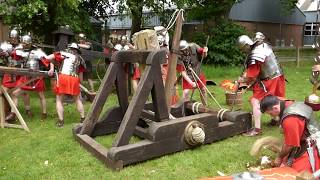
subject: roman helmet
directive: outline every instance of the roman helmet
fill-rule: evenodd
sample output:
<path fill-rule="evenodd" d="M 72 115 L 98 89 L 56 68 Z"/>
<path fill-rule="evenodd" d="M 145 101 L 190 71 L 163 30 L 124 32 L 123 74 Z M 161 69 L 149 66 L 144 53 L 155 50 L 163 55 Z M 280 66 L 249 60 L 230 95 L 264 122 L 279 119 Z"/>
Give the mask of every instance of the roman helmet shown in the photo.
<path fill-rule="evenodd" d="M 238 44 L 240 48 L 241 49 L 247 45 L 251 46 L 252 45 L 254 44 L 252 40 L 251 41 L 251 37 L 250 39 L 247 35 L 242 35 L 240 36 L 239 36 L 238 40 Z"/>
<path fill-rule="evenodd" d="M 185 40 L 181 40 L 180 43 L 179 49 L 183 51 L 184 50 L 185 50 L 189 47 L 189 43 Z"/>
<path fill-rule="evenodd" d="M 265 38 L 264 34 L 260 32 L 256 32 L 255 34 L 254 41 L 257 42 L 263 42 Z"/>
<path fill-rule="evenodd" d="M 79 38 L 83 39 L 87 39 L 86 38 L 85 34 L 81 33 L 79 34 Z"/>
<path fill-rule="evenodd" d="M 68 45 L 69 50 L 70 49 L 74 49 L 77 50 L 80 55 L 81 53 L 79 46 L 78 47 L 77 43 L 74 43 L 74 42 Z"/>
<path fill-rule="evenodd" d="M 24 44 L 28 45 L 32 43 L 32 39 L 30 35 L 28 34 L 25 35 L 21 37 L 21 42 Z"/>
<path fill-rule="evenodd" d="M 9 38 L 18 38 L 19 33 L 18 32 L 16 29 L 12 29 L 9 33 Z"/>

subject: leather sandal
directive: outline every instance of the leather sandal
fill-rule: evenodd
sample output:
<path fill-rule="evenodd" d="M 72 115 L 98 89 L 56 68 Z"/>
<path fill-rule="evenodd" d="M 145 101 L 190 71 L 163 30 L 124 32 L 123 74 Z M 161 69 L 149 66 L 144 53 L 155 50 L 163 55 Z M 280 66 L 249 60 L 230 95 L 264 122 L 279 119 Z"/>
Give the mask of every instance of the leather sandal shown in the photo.
<path fill-rule="evenodd" d="M 262 133 L 261 129 L 254 128 L 252 129 L 251 130 L 247 132 L 242 134 L 243 136 L 250 137 L 261 135 Z"/>
<path fill-rule="evenodd" d="M 64 120 L 58 120 L 56 123 L 57 127 L 63 127 L 64 125 Z"/>

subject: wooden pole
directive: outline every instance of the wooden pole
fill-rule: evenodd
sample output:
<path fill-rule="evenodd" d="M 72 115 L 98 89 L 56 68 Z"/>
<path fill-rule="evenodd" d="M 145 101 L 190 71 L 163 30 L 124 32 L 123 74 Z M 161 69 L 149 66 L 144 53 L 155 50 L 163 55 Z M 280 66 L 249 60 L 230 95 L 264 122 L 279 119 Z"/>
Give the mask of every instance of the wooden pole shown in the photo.
<path fill-rule="evenodd" d="M 165 88 L 165 92 L 166 100 L 168 108 L 168 112 L 170 113 L 171 99 L 172 95 L 173 95 L 171 90 L 174 86 L 174 84 L 176 80 L 176 71 L 177 61 L 178 57 L 177 52 L 179 52 L 180 41 L 182 29 L 183 19 L 183 11 L 180 10 L 177 16 L 178 16 L 177 19 L 175 28 L 175 32 L 173 37 L 172 50 L 173 52 L 168 64 L 168 74 L 166 79 Z"/>

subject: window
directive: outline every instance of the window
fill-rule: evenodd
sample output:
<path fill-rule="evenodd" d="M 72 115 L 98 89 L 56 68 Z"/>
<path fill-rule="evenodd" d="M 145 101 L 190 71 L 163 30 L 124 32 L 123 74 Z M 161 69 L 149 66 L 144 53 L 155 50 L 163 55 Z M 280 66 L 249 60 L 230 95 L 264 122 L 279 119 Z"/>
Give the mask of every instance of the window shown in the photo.
<path fill-rule="evenodd" d="M 305 36 L 311 36 L 318 35 L 317 26 L 317 24 L 313 23 L 307 23 L 309 24 L 305 24 L 304 33 Z"/>

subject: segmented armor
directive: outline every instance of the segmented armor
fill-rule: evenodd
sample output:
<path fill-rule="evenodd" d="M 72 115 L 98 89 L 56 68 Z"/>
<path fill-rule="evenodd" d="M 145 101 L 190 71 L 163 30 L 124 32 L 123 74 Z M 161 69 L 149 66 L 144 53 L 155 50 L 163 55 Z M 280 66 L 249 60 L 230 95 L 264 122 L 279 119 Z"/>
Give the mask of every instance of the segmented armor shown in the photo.
<path fill-rule="evenodd" d="M 262 62 L 261 65 L 261 70 L 258 79 L 263 80 L 273 79 L 282 75 L 283 75 L 283 71 L 280 66 L 277 60 L 275 55 L 272 50 L 272 49 L 269 45 L 265 43 L 260 43 L 262 44 L 257 45 L 252 49 L 251 53 L 247 56 L 246 65 L 247 69 L 250 65 L 257 64 L 258 62 Z"/>
<path fill-rule="evenodd" d="M 199 55 L 197 51 L 200 47 L 200 46 L 194 43 L 189 43 L 189 50 L 182 55 L 181 54 L 180 60 L 184 65 L 186 69 L 187 74 L 192 80 L 193 78 L 192 72 L 187 68 L 190 67 L 196 72 L 199 77 L 200 73 L 198 70 L 200 65 L 200 59 Z"/>
<path fill-rule="evenodd" d="M 306 126 L 309 134 L 307 138 L 310 138 L 315 141 L 318 148 L 317 148 L 320 154 L 319 146 L 320 148 L 320 129 L 319 125 L 315 119 L 312 108 L 302 102 L 295 102 L 289 106 L 285 109 L 281 118 L 281 122 L 288 116 L 292 115 L 296 115 L 302 117 L 303 117 L 306 122 Z"/>
<path fill-rule="evenodd" d="M 73 76 L 78 76 L 78 72 L 79 66 L 80 64 L 85 65 L 85 64 L 82 58 L 81 57 L 68 52 L 61 51 L 61 55 L 65 58 L 62 63 L 60 71 L 61 75 L 62 74 Z"/>

